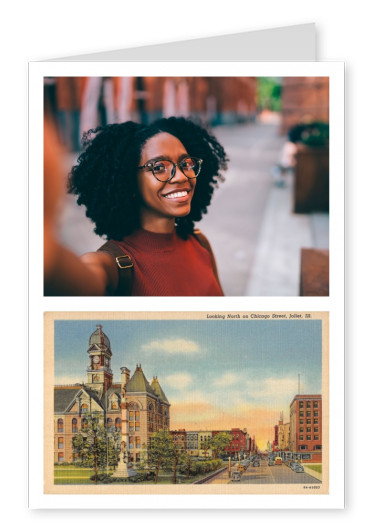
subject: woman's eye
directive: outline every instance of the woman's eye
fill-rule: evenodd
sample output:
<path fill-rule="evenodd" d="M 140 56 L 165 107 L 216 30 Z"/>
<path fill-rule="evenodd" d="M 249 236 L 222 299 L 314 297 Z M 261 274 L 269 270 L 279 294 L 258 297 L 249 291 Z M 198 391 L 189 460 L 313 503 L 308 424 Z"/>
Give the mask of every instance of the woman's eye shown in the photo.
<path fill-rule="evenodd" d="M 195 165 L 195 161 L 191 159 L 184 159 L 181 164 L 182 168 L 187 169 L 193 169 Z"/>
<path fill-rule="evenodd" d="M 164 173 L 166 171 L 166 167 L 165 163 L 161 162 L 159 162 L 154 164 L 154 172 L 159 173 Z"/>

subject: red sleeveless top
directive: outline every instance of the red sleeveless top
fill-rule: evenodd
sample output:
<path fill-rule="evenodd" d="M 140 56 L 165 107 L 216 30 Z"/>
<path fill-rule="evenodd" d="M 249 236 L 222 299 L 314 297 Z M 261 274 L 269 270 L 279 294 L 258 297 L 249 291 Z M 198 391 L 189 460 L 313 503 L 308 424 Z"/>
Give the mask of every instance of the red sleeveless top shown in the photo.
<path fill-rule="evenodd" d="M 140 229 L 120 241 L 115 242 L 123 251 L 131 257 L 134 267 L 132 290 L 132 296 L 222 296 L 223 292 L 215 276 L 210 253 L 200 244 L 194 236 L 190 235 L 186 241 L 182 239 L 175 233 L 155 233 Z"/>

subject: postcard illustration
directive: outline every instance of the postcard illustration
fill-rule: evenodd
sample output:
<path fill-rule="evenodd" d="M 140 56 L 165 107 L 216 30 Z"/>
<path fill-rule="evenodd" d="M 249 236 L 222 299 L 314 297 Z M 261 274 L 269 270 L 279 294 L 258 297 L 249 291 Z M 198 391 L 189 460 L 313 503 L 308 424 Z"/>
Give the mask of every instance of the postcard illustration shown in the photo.
<path fill-rule="evenodd" d="M 329 316 L 327 312 L 295 313 L 243 312 L 238 313 L 168 312 L 129 313 L 115 312 L 50 312 L 45 314 L 45 358 L 44 493 L 49 494 L 162 494 L 329 494 L 328 339 Z"/>

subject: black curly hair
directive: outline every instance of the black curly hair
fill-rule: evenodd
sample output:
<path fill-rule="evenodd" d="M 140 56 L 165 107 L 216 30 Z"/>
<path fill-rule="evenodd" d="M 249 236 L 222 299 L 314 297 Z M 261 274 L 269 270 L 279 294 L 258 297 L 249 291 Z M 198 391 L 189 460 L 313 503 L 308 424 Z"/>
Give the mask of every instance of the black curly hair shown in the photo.
<path fill-rule="evenodd" d="M 222 146 L 203 126 L 181 117 L 172 117 L 167 119 L 160 119 L 147 126 L 129 121 L 119 124 L 114 124 L 89 130 L 83 137 L 84 150 L 79 157 L 77 163 L 70 172 L 68 182 L 68 192 L 79 196 L 76 203 L 86 205 L 86 216 L 95 223 L 95 233 L 108 239 L 121 240 L 140 227 L 140 206 L 137 179 L 138 167 L 140 163 L 142 149 L 148 139 L 162 132 L 167 132 L 179 139 L 189 154 L 204 159 L 192 200 L 190 213 L 184 217 L 176 219 L 176 231 L 185 240 L 193 231 L 195 221 L 199 221 L 207 211 L 215 186 L 223 177 L 220 172 L 227 168 L 228 158 Z"/>

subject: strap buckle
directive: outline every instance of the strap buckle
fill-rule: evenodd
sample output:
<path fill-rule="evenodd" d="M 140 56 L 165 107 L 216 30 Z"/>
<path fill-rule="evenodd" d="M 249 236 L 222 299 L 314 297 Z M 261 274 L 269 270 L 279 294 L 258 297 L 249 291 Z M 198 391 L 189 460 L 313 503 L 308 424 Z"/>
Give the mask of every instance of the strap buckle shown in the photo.
<path fill-rule="evenodd" d="M 117 264 L 119 268 L 124 269 L 133 267 L 133 263 L 131 257 L 128 255 L 122 255 L 115 258 Z M 124 265 L 121 264 L 120 259 L 127 259 L 129 262 Z"/>

